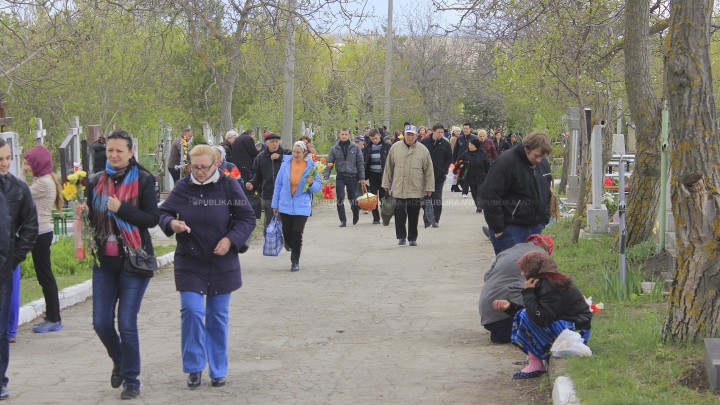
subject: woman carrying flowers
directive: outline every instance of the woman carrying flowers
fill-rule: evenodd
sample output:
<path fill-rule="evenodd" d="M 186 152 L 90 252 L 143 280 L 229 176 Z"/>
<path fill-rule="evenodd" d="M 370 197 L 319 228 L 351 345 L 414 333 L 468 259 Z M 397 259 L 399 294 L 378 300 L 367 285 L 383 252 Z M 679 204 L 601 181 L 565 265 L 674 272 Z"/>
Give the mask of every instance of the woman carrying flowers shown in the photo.
<path fill-rule="evenodd" d="M 107 161 L 105 170 L 92 176 L 88 182 L 86 192 L 87 204 L 77 204 L 76 215 L 81 215 L 82 209 L 87 210 L 95 242 L 97 263 L 93 268 L 93 326 L 113 362 L 111 386 L 117 389 L 121 384 L 125 387 L 120 398 L 127 399 L 136 398 L 139 394 L 140 355 L 137 317 L 149 279 L 145 277 L 125 271 L 125 257 L 128 252 L 141 255 L 155 255 L 148 229 L 157 226 L 159 217 L 154 176 L 135 161 L 131 134 L 121 130 L 111 131 L 107 138 Z M 118 329 L 114 326 L 117 311 Z"/>
<path fill-rule="evenodd" d="M 456 167 L 458 171 L 458 177 L 459 181 L 464 178 L 470 188 L 471 194 L 476 207 L 476 212 L 482 212 L 482 207 L 479 198 L 479 192 L 483 185 L 490 167 L 490 162 L 486 153 L 481 146 L 480 139 L 474 138 L 469 141 L 468 150 L 461 154 L 458 159 L 458 163 Z"/>
<path fill-rule="evenodd" d="M 322 183 L 315 163 L 309 156 L 309 150 L 305 142 L 299 141 L 294 144 L 292 151 L 292 156 L 284 156 L 283 161 L 276 179 L 272 202 L 273 213 L 280 216 L 285 244 L 291 248 L 291 271 L 299 271 L 299 261 L 302 245 L 303 232 L 308 218 L 311 214 L 313 194 L 321 189 Z"/>

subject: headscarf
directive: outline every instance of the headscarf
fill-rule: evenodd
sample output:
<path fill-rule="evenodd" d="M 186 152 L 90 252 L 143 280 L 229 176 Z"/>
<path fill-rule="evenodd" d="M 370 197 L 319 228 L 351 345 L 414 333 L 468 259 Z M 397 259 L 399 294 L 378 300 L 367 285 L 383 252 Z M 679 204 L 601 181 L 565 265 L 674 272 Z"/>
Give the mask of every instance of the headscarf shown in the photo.
<path fill-rule="evenodd" d="M 303 141 L 296 141 L 293 146 L 298 146 L 302 149 L 303 153 L 303 156 L 305 160 L 308 160 L 309 154 L 309 149 L 307 144 Z"/>
<path fill-rule="evenodd" d="M 527 279 L 533 278 L 556 279 L 563 280 L 568 279 L 568 276 L 560 273 L 556 263 L 550 256 L 536 250 L 524 254 L 517 262 L 523 276 Z"/>
<path fill-rule="evenodd" d="M 221 164 L 225 162 L 226 160 L 226 152 L 224 148 L 224 147 L 217 145 L 213 147 L 221 153 Z"/>
<path fill-rule="evenodd" d="M 24 158 L 30 166 L 34 177 L 41 177 L 52 173 L 52 158 L 50 152 L 43 146 L 39 145 L 30 149 L 24 154 Z"/>
<path fill-rule="evenodd" d="M 533 234 L 528 237 L 525 241 L 526 244 L 531 242 L 547 251 L 548 255 L 552 255 L 554 248 L 554 242 L 550 236 L 541 234 Z"/>

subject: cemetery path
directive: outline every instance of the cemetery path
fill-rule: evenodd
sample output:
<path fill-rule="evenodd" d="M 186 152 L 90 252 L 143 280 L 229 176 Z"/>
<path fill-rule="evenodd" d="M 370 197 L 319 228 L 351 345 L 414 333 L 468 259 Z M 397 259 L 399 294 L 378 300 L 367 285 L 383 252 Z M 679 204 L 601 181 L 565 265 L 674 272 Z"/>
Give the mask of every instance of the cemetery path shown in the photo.
<path fill-rule="evenodd" d="M 471 199 L 464 199 L 447 188 L 441 228 L 420 229 L 419 247 L 398 246 L 392 226 L 372 225 L 372 215 L 361 215 L 358 225 L 339 228 L 334 203 L 317 205 L 306 229 L 300 272 L 290 273 L 289 253 L 283 251 L 278 258 L 262 256 L 261 240 L 255 240 L 250 251 L 241 256 L 244 286 L 232 296 L 230 328 L 230 363 L 226 387 L 211 388 L 206 369 L 200 389 L 188 390 L 181 365 L 179 295 L 175 290 L 172 269 L 163 269 L 150 283 L 139 317 L 142 356 L 141 395 L 135 402 L 154 404 L 485 404 L 521 404 L 535 401 L 539 381 L 512 381 L 511 376 L 519 367 L 511 363 L 524 357 L 513 345 L 493 345 L 479 322 L 477 303 L 484 273 L 494 258 L 490 243 L 482 234 L 483 216 L 474 212 Z M 90 300 L 63 311 L 64 330 L 39 335 L 31 332 L 32 323 L 20 327 L 18 343 L 12 344 L 8 386 L 13 404 L 96 404 L 117 403 L 121 391 L 110 388 L 111 361 L 92 328 Z"/>

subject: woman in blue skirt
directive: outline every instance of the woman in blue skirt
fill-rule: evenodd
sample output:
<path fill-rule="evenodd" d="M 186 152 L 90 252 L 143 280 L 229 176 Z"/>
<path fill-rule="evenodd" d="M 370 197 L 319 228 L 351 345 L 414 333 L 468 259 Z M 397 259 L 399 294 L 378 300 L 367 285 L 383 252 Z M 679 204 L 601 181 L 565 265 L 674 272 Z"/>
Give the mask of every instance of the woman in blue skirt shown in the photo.
<path fill-rule="evenodd" d="M 503 311 L 514 318 L 511 342 L 529 356 L 529 365 L 513 375 L 514 379 L 536 378 L 547 372 L 542 360 L 548 359 L 553 342 L 565 328 L 578 332 L 587 345 L 590 335 L 592 313 L 583 295 L 568 276 L 560 273 L 556 263 L 553 259 L 539 251 L 532 251 L 523 255 L 517 263 L 526 279 L 522 293 L 523 305 L 506 300 L 494 300 L 493 307 L 497 310 Z"/>

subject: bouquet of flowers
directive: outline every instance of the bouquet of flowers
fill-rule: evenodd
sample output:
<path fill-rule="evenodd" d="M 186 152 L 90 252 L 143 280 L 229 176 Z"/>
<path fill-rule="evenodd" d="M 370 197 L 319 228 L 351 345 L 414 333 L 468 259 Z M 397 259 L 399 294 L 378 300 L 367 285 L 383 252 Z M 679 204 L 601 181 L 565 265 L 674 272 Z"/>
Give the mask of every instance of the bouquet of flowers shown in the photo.
<path fill-rule="evenodd" d="M 463 179 L 467 173 L 466 164 L 465 160 L 461 159 L 460 158 L 454 168 L 456 175 L 457 179 Z"/>
<path fill-rule="evenodd" d="M 73 223 L 74 237 L 75 253 L 76 259 L 83 259 L 87 258 L 86 247 L 90 248 L 90 250 L 94 250 L 94 240 L 91 229 L 88 216 L 84 209 L 79 219 L 77 217 Z M 67 202 L 84 203 L 84 195 L 87 184 L 87 172 L 78 170 L 66 177 L 63 184 L 62 195 Z"/>
<path fill-rule="evenodd" d="M 324 199 L 335 199 L 334 191 L 335 186 L 330 184 L 326 184 L 321 190 L 323 194 Z"/>
<path fill-rule="evenodd" d="M 227 169 L 223 169 L 223 173 L 227 176 L 232 177 L 230 178 L 237 179 L 241 174 L 241 172 L 236 167 L 231 170 L 233 171 L 228 171 Z"/>
<path fill-rule="evenodd" d="M 315 165 L 310 170 L 307 177 L 310 178 L 311 176 L 313 179 L 318 172 L 318 167 L 319 166 Z M 307 178 L 305 183 L 303 192 L 307 192 L 310 186 L 310 183 L 307 182 Z"/>
<path fill-rule="evenodd" d="M 181 177 L 183 177 L 187 176 L 190 171 L 190 166 L 188 162 L 188 144 L 187 140 L 183 138 L 182 149 L 182 156 L 180 168 L 181 173 Z"/>

